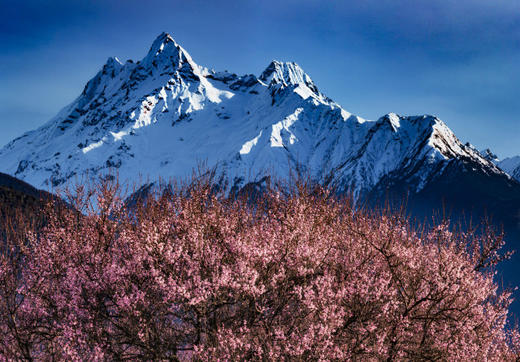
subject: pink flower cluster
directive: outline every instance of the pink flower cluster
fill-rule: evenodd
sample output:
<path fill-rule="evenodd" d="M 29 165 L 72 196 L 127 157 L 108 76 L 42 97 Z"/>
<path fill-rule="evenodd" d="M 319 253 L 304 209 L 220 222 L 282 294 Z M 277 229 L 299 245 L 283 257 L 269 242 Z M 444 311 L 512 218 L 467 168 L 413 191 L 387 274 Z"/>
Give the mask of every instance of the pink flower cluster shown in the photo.
<path fill-rule="evenodd" d="M 520 347 L 518 330 L 505 327 L 512 293 L 500 290 L 493 279 L 502 239 L 488 230 L 482 234 L 451 232 L 445 223 L 427 232 L 415 232 L 403 217 L 387 212 L 376 214 L 354 209 L 349 202 L 332 197 L 327 190 L 301 186 L 284 195 L 270 190 L 254 200 L 228 197 L 215 191 L 210 182 L 197 182 L 151 198 L 131 208 L 124 206 L 117 184 L 103 183 L 94 195 L 85 195 L 78 189 L 73 209 L 50 203 L 45 212 L 46 227 L 41 231 L 26 230 L 9 234 L 0 249 L 0 360 L 22 359 L 111 360 L 139 359 L 159 360 L 516 360 Z"/>

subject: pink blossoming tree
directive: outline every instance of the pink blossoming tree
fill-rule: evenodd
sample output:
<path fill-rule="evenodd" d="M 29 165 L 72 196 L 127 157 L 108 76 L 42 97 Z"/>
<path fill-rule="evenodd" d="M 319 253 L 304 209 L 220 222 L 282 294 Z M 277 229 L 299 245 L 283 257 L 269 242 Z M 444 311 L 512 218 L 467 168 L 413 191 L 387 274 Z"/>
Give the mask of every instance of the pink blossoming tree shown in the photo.
<path fill-rule="evenodd" d="M 374 214 L 354 209 L 348 201 L 333 197 L 324 189 L 299 186 L 284 195 L 270 189 L 253 202 L 216 192 L 209 181 L 193 181 L 190 185 L 153 197 L 130 208 L 123 203 L 117 183 L 103 183 L 92 196 L 77 188 L 72 209 L 50 203 L 45 210 L 45 227 L 37 232 L 28 227 L 13 228 L 2 243 L 0 253 L 0 360 L 126 360 L 130 359 L 169 360 L 516 360 L 520 340 L 516 330 L 505 327 L 512 293 L 500 290 L 493 279 L 502 239 L 489 230 L 483 233 L 452 232 L 445 223 L 423 233 L 414 231 L 403 217 L 389 213 Z"/>

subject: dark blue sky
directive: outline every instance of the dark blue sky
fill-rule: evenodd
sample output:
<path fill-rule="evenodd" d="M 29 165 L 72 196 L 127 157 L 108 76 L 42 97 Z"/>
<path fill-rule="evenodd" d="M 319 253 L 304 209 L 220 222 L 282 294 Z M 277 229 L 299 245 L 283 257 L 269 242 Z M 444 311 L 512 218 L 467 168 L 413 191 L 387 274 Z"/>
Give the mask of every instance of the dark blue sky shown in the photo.
<path fill-rule="evenodd" d="M 303 0 L 221 1 L 102 0 L 93 1 L 71 0 L 66 1 L 0 0 L 1 9 L 0 22 L 0 146 L 17 136 L 44 123 L 80 94 L 85 84 L 101 67 L 110 55 L 122 60 L 143 58 L 157 34 L 168 31 L 192 56 L 197 63 L 219 70 L 259 74 L 272 59 L 297 62 L 310 75 L 321 90 L 349 111 L 369 119 L 375 119 L 389 112 L 404 114 L 434 114 L 444 120 L 464 142 L 469 141 L 479 148 L 490 147 L 502 157 L 520 154 L 520 0 L 370 0 L 348 1 Z"/>

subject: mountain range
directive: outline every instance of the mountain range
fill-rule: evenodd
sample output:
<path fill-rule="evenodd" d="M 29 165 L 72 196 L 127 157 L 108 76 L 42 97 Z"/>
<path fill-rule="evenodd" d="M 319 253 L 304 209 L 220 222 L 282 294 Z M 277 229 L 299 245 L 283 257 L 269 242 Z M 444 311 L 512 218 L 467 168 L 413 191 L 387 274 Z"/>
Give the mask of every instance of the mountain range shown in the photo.
<path fill-rule="evenodd" d="M 88 82 L 80 95 L 48 122 L 12 141 L 0 150 L 0 170 L 40 189 L 49 190 L 116 171 L 122 181 L 145 187 L 161 179 L 189 177 L 198 166 L 214 169 L 218 177 L 231 189 L 241 189 L 250 185 L 260 186 L 271 176 L 282 179 L 297 173 L 352 196 L 359 202 L 372 204 L 392 200 L 405 202 L 411 214 L 421 218 L 430 217 L 433 210 L 478 218 L 485 215 L 492 215 L 497 223 L 503 225 L 511 236 L 509 246 L 514 249 L 520 247 L 520 156 L 500 161 L 488 150 L 480 152 L 470 144 L 462 142 L 443 121 L 432 115 L 406 116 L 389 113 L 374 121 L 364 119 L 350 113 L 325 95 L 299 65 L 292 62 L 272 61 L 260 75 L 239 75 L 226 71 L 216 71 L 200 65 L 167 33 L 163 33 L 154 42 L 144 58 L 136 62 L 129 60 L 124 63 L 111 57 L 97 74 Z"/>
<path fill-rule="evenodd" d="M 323 94 L 308 75 L 296 63 L 272 61 L 259 76 L 215 71 L 199 65 L 190 56 L 169 34 L 163 33 L 153 43 L 148 53 L 141 61 L 121 63 L 117 58 L 110 58 L 100 71 L 86 85 L 81 95 L 51 120 L 38 129 L 27 133 L 7 144 L 0 152 L 0 170 L 41 188 L 50 189 L 87 174 L 91 177 L 115 168 L 123 180 L 140 183 L 161 178 L 189 176 L 198 163 L 214 168 L 234 187 L 242 187 L 250 182 L 257 182 L 268 174 L 283 178 L 295 171 L 309 176 L 322 183 L 335 185 L 340 191 L 352 193 L 356 198 L 393 187 L 397 183 L 411 193 L 419 193 L 454 169 L 481 172 L 492 178 L 502 179 L 503 187 L 517 190 L 519 185 L 492 161 L 468 144 L 463 144 L 443 122 L 434 116 L 401 116 L 391 113 L 375 121 L 369 121 L 353 115 Z M 512 167 L 502 167 L 514 175 Z M 512 164 L 506 160 L 504 166 Z"/>

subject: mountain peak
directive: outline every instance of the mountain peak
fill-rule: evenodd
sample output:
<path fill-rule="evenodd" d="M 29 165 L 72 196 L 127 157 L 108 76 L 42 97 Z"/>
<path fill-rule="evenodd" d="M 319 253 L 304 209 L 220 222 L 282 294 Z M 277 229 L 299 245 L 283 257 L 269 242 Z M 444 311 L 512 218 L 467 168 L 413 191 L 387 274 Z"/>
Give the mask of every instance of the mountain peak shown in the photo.
<path fill-rule="evenodd" d="M 120 66 L 122 66 L 123 65 L 120 60 L 116 57 L 109 57 L 105 65 L 109 67 Z"/>
<path fill-rule="evenodd" d="M 392 128 L 395 133 L 399 127 L 400 129 L 400 123 L 401 117 L 397 114 L 392 112 L 387 114 L 380 118 L 378 122 L 381 123 L 388 123 Z"/>
<path fill-rule="evenodd" d="M 494 163 L 498 163 L 500 161 L 497 155 L 492 152 L 489 148 L 483 149 L 485 150 L 480 151 L 481 155 L 487 160 Z"/>
<path fill-rule="evenodd" d="M 155 39 L 148 53 L 151 54 L 157 55 L 162 52 L 164 48 L 167 44 L 172 43 L 173 46 L 178 46 L 174 39 L 169 33 L 163 32 Z"/>
<path fill-rule="evenodd" d="M 312 80 L 299 65 L 293 62 L 281 62 L 274 59 L 262 73 L 259 78 L 260 80 L 268 85 L 272 85 L 279 84 L 283 86 L 294 86 L 305 85 L 317 93 L 317 89 Z"/>
<path fill-rule="evenodd" d="M 175 68 L 181 68 L 187 65 L 192 69 L 196 67 L 196 65 L 187 51 L 177 43 L 169 33 L 163 32 L 155 39 L 146 57 L 142 61 L 143 66 L 150 66 L 164 68 L 173 66 Z"/>

